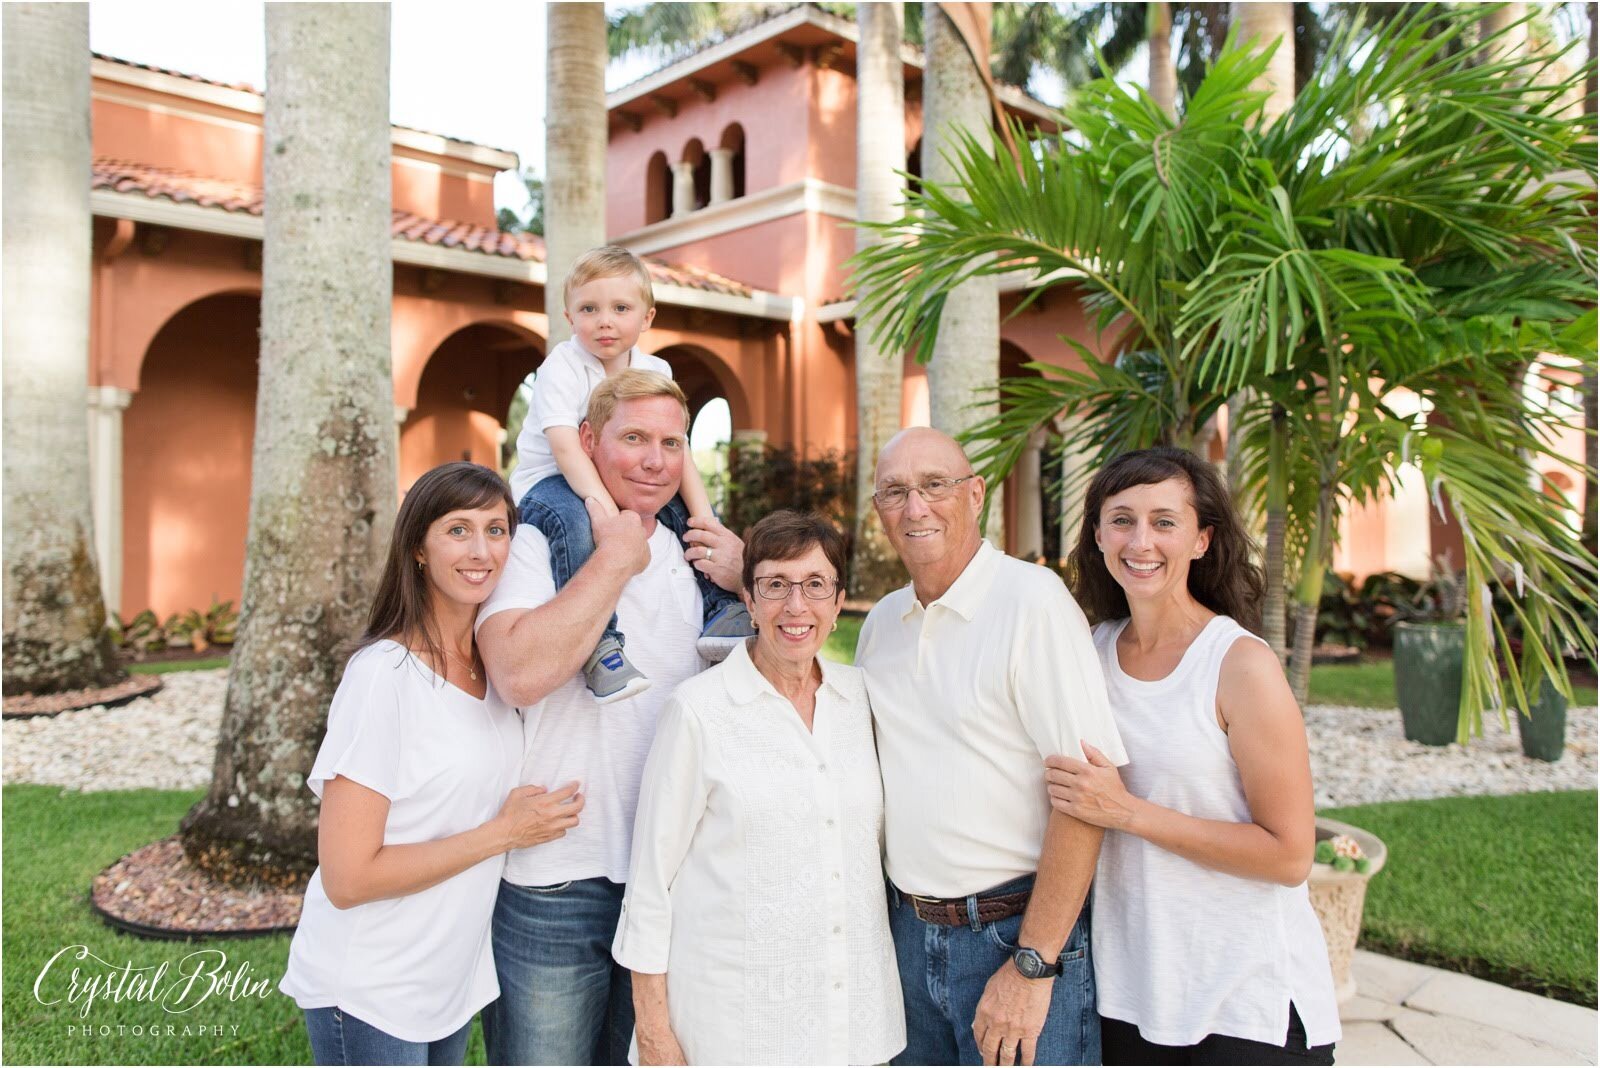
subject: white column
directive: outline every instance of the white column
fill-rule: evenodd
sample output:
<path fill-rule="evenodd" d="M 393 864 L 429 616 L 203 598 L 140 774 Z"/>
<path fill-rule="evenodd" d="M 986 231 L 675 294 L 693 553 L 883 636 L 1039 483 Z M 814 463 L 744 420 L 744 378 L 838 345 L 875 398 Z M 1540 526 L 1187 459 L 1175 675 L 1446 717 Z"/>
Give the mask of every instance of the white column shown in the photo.
<path fill-rule="evenodd" d="M 396 481 L 398 486 L 400 481 L 401 453 L 400 449 L 402 429 L 412 410 L 412 409 L 395 403 L 393 408 L 394 422 L 394 443 L 393 454 L 395 466 Z M 401 496 L 410 487 L 401 486 Z"/>
<path fill-rule="evenodd" d="M 689 214 L 695 210 L 694 165 L 688 161 L 678 161 L 672 165 L 673 182 L 672 217 Z"/>
<path fill-rule="evenodd" d="M 713 148 L 709 153 L 711 162 L 710 203 L 717 204 L 733 199 L 734 191 L 732 166 L 734 150 L 727 148 Z"/>
<path fill-rule="evenodd" d="M 1041 430 L 1030 436 L 1022 452 L 1017 465 L 1016 539 L 1015 554 L 1020 559 L 1031 560 L 1043 555 L 1043 523 L 1041 507 L 1041 455 L 1044 434 Z"/>
<path fill-rule="evenodd" d="M 90 387 L 88 392 L 89 458 L 92 509 L 96 552 L 103 594 L 108 612 L 119 612 L 122 574 L 123 476 L 122 422 L 123 413 L 131 401 L 132 391 L 111 386 Z"/>

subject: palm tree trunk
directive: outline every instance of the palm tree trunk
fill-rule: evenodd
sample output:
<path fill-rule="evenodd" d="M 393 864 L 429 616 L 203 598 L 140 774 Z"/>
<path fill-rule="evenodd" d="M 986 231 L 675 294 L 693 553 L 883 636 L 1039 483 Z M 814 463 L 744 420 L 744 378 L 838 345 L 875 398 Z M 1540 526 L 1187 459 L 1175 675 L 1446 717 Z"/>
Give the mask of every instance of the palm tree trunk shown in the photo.
<path fill-rule="evenodd" d="M 47 693 L 104 685 L 121 677 L 111 648 L 92 532 L 87 410 L 91 266 L 89 30 L 87 6 L 73 4 L 6 4 L 3 11 L 5 120 L 3 126 L 3 394 L 5 508 L 3 531 L 4 571 L 3 675 L 6 693 Z"/>
<path fill-rule="evenodd" d="M 1171 49 L 1171 5 L 1164 0 L 1148 3 L 1148 71 L 1149 91 L 1153 100 L 1169 118 L 1176 119 L 1177 76 Z"/>
<path fill-rule="evenodd" d="M 905 132 L 902 48 L 903 4 L 872 2 L 857 5 L 859 40 L 857 51 L 857 211 L 860 222 L 885 222 L 897 217 L 904 196 Z M 886 351 L 872 341 L 878 324 L 868 317 L 859 315 L 855 324 L 855 354 L 857 433 L 856 519 L 851 572 L 851 592 L 855 597 L 876 599 L 904 582 L 904 570 L 886 538 L 872 501 L 877 453 L 902 424 L 902 354 L 897 350 Z M 858 252 L 880 240 L 871 230 L 856 230 Z"/>
<path fill-rule="evenodd" d="M 1262 635 L 1282 663 L 1287 659 L 1286 621 L 1286 553 L 1288 474 L 1287 465 L 1288 431 L 1287 413 L 1280 405 L 1273 405 L 1270 429 L 1266 498 L 1265 580 L 1266 585 Z"/>
<path fill-rule="evenodd" d="M 1241 2 L 1234 0 L 1230 6 L 1231 21 L 1237 27 L 1239 44 L 1261 51 L 1276 42 L 1278 46 L 1260 83 L 1253 88 L 1268 90 L 1271 94 L 1263 110 L 1268 122 L 1274 120 L 1292 106 L 1295 93 L 1295 62 L 1293 4 L 1281 2 Z"/>
<path fill-rule="evenodd" d="M 605 178 L 607 127 L 604 94 L 604 76 L 607 53 L 604 4 L 598 3 L 552 3 L 547 5 L 547 63 L 545 221 L 546 268 L 545 301 L 550 345 L 571 335 L 564 315 L 563 284 L 572 263 L 586 251 L 605 243 Z"/>
<path fill-rule="evenodd" d="M 1334 486 L 1325 478 L 1320 483 L 1317 513 L 1296 586 L 1294 643 L 1288 670 L 1288 680 L 1296 700 L 1303 708 L 1307 701 L 1318 611 L 1334 534 L 1333 523 Z"/>
<path fill-rule="evenodd" d="M 249 537 L 241 619 L 210 790 L 182 821 L 186 851 L 194 862 L 225 878 L 307 876 L 315 864 L 317 807 L 304 783 L 324 731 L 326 711 L 342 669 L 341 646 L 361 632 L 391 526 L 396 496 L 390 339 L 392 284 L 390 245 L 389 11 L 385 5 L 274 3 L 266 6 L 265 221 L 259 399 L 254 443 Z"/>
<path fill-rule="evenodd" d="M 998 414 L 999 346 L 999 314 L 997 289 L 992 279 L 979 277 L 949 291 L 928 373 L 931 423 L 937 428 L 955 434 Z M 991 127 L 991 112 L 986 90 L 970 51 L 940 4 L 928 0 L 923 6 L 925 39 L 923 175 L 927 181 L 945 186 L 954 195 L 962 195 L 947 155 L 957 151 L 959 131 L 966 130 L 987 144 Z M 987 535 L 999 542 L 1003 535 L 1002 486 L 989 486 Z"/>

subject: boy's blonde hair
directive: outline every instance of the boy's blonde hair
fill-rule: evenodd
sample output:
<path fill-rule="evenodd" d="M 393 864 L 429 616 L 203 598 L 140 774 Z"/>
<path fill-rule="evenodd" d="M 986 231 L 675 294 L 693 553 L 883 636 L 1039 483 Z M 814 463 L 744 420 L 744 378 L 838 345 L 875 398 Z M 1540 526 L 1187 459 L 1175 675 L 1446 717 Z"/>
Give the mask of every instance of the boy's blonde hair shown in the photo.
<path fill-rule="evenodd" d="M 629 369 L 607 378 L 591 392 L 585 420 L 597 437 L 622 401 L 661 396 L 673 398 L 683 410 L 686 435 L 689 422 L 689 411 L 685 395 L 676 383 L 658 372 L 638 369 Z"/>
<path fill-rule="evenodd" d="M 652 285 L 648 270 L 639 258 L 628 250 L 619 246 L 608 245 L 592 249 L 582 255 L 572 265 L 563 285 L 563 304 L 570 307 L 573 289 L 597 279 L 632 275 L 638 283 L 646 308 L 655 307 Z"/>

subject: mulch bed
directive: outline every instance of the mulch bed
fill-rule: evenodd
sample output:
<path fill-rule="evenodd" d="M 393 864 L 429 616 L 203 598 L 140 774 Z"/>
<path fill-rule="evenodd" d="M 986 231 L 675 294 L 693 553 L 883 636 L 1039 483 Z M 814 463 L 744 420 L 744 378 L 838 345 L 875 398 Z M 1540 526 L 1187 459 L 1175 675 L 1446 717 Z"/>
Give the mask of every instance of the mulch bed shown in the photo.
<path fill-rule="evenodd" d="M 130 675 L 125 679 L 109 686 L 74 690 L 45 695 L 21 694 L 6 694 L 0 707 L 5 718 L 48 716 L 95 706 L 114 707 L 154 693 L 162 688 L 163 681 L 159 675 Z"/>
<path fill-rule="evenodd" d="M 223 883 L 190 863 L 178 835 L 174 835 L 128 854 L 95 877 L 91 890 L 91 906 L 109 925 L 140 937 L 175 940 L 256 936 L 293 930 L 301 915 L 303 892 L 263 886 L 243 887 Z"/>

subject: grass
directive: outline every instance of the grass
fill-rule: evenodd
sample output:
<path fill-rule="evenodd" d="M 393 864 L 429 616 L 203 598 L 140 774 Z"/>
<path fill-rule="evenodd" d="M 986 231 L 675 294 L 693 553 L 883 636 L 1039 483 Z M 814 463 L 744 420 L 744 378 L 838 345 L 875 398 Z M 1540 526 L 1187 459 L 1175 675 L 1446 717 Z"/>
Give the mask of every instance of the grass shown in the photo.
<path fill-rule="evenodd" d="M 1368 886 L 1361 943 L 1365 948 L 1457 971 L 1591 1007 L 1596 1006 L 1596 794 L 1595 790 L 1373 804 L 1328 810 L 1321 814 L 1368 829 L 1388 845 L 1388 864 Z"/>
<path fill-rule="evenodd" d="M 126 669 L 130 674 L 157 675 L 178 672 L 208 670 L 227 667 L 231 659 L 227 656 L 194 659 L 147 662 L 131 662 L 126 665 Z"/>
<path fill-rule="evenodd" d="M 113 931 L 89 910 L 88 889 L 96 873 L 129 851 L 171 834 L 200 792 L 140 791 L 80 793 L 42 786 L 4 786 L 4 1016 L 0 1036 L 0 1058 L 14 1064 L 310 1064 L 311 1054 L 299 1009 L 275 988 L 288 960 L 289 936 L 177 943 L 144 940 Z M 151 969 L 168 964 L 168 980 L 184 970 L 183 957 L 204 949 L 226 953 L 229 969 L 249 968 L 249 981 L 268 980 L 265 996 L 228 1000 L 225 988 L 182 1014 L 170 1013 L 150 1001 L 97 999 L 82 1016 L 85 1000 L 67 1001 L 74 966 L 86 977 L 130 966 Z M 108 965 L 92 970 L 93 961 L 57 960 L 38 989 L 45 1004 L 34 996 L 34 982 L 51 957 L 64 947 L 82 945 Z M 484 1064 L 481 1036 L 475 1026 L 467 1063 Z M 209 1033 L 183 1036 L 184 1026 Z M 90 1036 L 67 1028 L 94 1027 Z M 196 1001 L 205 981 L 189 998 Z"/>

